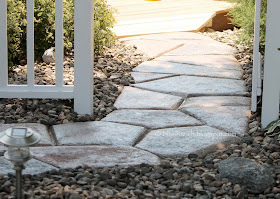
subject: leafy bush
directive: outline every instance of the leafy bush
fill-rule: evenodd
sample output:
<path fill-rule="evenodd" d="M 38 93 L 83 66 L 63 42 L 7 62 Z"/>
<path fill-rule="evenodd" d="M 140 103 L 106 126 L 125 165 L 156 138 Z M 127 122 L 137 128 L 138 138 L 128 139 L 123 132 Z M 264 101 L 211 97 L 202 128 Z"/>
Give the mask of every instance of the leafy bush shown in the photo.
<path fill-rule="evenodd" d="M 233 3 L 237 3 L 237 5 L 229 12 L 229 16 L 233 17 L 232 18 L 231 20 L 233 24 L 243 29 L 243 31 L 240 38 L 241 42 L 250 43 L 253 41 L 254 31 L 254 26 L 255 6 L 255 0 L 228 0 L 228 1 Z M 260 39 L 261 45 L 263 45 L 265 41 L 266 20 L 266 14 L 267 0 L 261 0 L 262 4 L 261 13 Z"/>
<path fill-rule="evenodd" d="M 26 15 L 26 11 L 24 3 L 21 1 L 16 1 L 8 0 L 7 7 L 8 12 L 7 19 L 7 24 L 8 44 L 9 65 L 12 65 L 14 61 L 15 62 L 19 61 L 23 57 L 25 56 L 26 50 L 22 51 L 23 45 L 23 43 L 27 42 L 21 42 L 26 40 L 26 19 L 25 21 Z"/>
<path fill-rule="evenodd" d="M 27 25 L 26 16 L 26 0 L 8 0 L 8 43 L 9 61 L 9 65 L 17 63 L 21 60 L 26 58 L 26 23 Z M 54 0 L 35 0 L 34 11 L 34 21 L 35 43 L 35 59 L 40 62 L 42 54 L 45 50 L 55 45 L 55 5 Z M 95 38 L 94 36 L 95 48 L 95 52 L 101 52 L 104 45 L 109 46 L 114 43 L 115 37 L 111 30 L 115 22 L 113 15 L 114 10 L 109 6 L 107 4 L 106 0 L 94 0 L 94 10 L 95 14 L 94 18 Z M 66 0 L 64 3 L 64 44 L 65 52 L 69 52 L 73 48 L 74 40 L 74 0 Z"/>
<path fill-rule="evenodd" d="M 94 3 L 94 27 L 95 33 L 94 38 L 95 48 L 95 52 L 100 52 L 103 50 L 103 46 L 107 46 L 107 47 L 114 43 L 115 37 L 115 36 L 111 30 L 116 22 L 114 17 L 113 16 L 114 11 L 115 13 L 115 9 L 107 5 L 107 1 L 105 0 L 95 0 Z"/>

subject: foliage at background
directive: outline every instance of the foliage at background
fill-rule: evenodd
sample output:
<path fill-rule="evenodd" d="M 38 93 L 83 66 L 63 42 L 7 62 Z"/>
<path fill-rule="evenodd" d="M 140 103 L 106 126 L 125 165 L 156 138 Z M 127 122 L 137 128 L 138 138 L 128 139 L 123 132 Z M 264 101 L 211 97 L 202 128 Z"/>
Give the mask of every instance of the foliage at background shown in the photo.
<path fill-rule="evenodd" d="M 8 23 L 7 25 L 8 39 L 9 66 L 17 63 L 21 60 L 26 58 L 26 23 L 27 25 L 26 16 L 26 0 L 7 0 L 8 9 L 7 7 L 8 14 L 7 17 Z M 41 61 L 41 57 L 45 50 L 55 45 L 55 0 L 35 0 L 34 4 L 34 21 L 35 43 L 35 58 L 37 61 Z M 103 46 L 109 46 L 113 44 L 115 37 L 111 30 L 115 23 L 115 20 L 113 16 L 114 11 L 115 10 L 108 5 L 106 0 L 94 0 L 94 26 L 95 30 L 94 39 L 95 44 L 94 48 L 96 53 L 102 52 Z M 64 0 L 64 48 L 66 53 L 73 49 L 74 39 L 74 0 Z"/>
<path fill-rule="evenodd" d="M 245 43 L 249 44 L 253 41 L 254 31 L 254 26 L 255 6 L 255 0 L 227 0 L 232 3 L 236 3 L 236 6 L 229 12 L 229 16 L 233 17 L 232 18 L 231 20 L 233 24 L 243 29 L 243 32 L 240 37 L 241 42 L 245 42 Z M 262 0 L 261 7 L 262 5 L 261 12 L 261 24 L 260 29 L 261 27 L 260 35 L 260 39 L 261 45 L 263 48 L 265 42 L 266 14 L 267 0 Z"/>

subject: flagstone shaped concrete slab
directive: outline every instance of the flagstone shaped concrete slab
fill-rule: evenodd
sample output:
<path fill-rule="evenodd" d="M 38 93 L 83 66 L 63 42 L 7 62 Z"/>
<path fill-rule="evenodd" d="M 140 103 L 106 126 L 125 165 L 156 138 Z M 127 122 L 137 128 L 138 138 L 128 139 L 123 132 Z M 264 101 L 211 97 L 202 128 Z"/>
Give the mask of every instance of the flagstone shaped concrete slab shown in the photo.
<path fill-rule="evenodd" d="M 36 131 L 41 135 L 41 139 L 39 143 L 39 145 L 54 145 L 51 138 L 50 137 L 50 133 L 49 135 L 48 129 L 45 125 L 41 124 L 33 123 L 18 123 L 16 124 L 1 124 L 0 127 L 0 132 L 4 131 L 9 128 L 18 127 L 25 127 L 30 128 Z"/>
<path fill-rule="evenodd" d="M 235 57 L 230 55 L 193 55 L 189 56 L 161 56 L 153 60 L 156 61 L 166 61 L 171 62 L 188 64 L 195 65 L 205 66 L 217 68 L 232 70 L 236 70 L 243 71 L 240 65 Z"/>
<path fill-rule="evenodd" d="M 192 97 L 185 100 L 183 104 L 178 108 L 181 109 L 186 108 L 201 107 L 208 107 L 227 106 L 250 106 L 251 100 L 249 97 L 235 96 L 206 96 L 202 97 Z"/>
<path fill-rule="evenodd" d="M 136 126 L 106 122 L 94 121 L 96 122 L 73 123 L 57 125 L 53 126 L 54 131 L 56 135 L 59 145 L 133 145 L 136 141 L 144 132 L 146 128 Z"/>
<path fill-rule="evenodd" d="M 34 159 L 30 159 L 25 165 L 25 168 L 22 173 L 24 174 L 28 174 L 33 175 L 38 174 L 55 169 L 59 169 L 55 167 L 40 161 Z M 0 174 L 5 175 L 9 174 L 7 173 L 13 173 L 14 175 L 15 171 L 12 169 L 12 165 L 11 162 L 7 160 L 3 157 L 0 157 Z"/>
<path fill-rule="evenodd" d="M 139 39 L 137 40 L 129 40 L 125 42 L 127 44 L 132 46 L 136 46 L 139 52 L 143 53 L 145 55 L 149 58 L 153 58 L 157 57 L 161 55 L 177 48 L 183 45 L 184 44 L 180 42 L 176 42 L 172 41 L 173 42 L 167 41 L 156 40 L 146 39 Z"/>
<path fill-rule="evenodd" d="M 112 167 L 117 165 L 122 166 L 135 165 L 139 165 L 143 163 L 151 165 L 156 165 L 160 164 L 160 159 L 155 155 L 148 152 L 131 147 L 123 146 L 63 146 L 59 147 L 45 147 L 31 148 L 35 155 L 35 158 L 60 168 L 76 168 L 77 166 L 86 165 L 93 167 Z"/>
<path fill-rule="evenodd" d="M 236 53 L 236 49 L 232 47 L 227 45 L 220 42 L 214 41 L 208 40 L 210 41 L 204 40 L 191 40 L 185 42 L 184 46 L 177 48 L 163 55 L 168 56 L 173 56 L 192 55 L 220 55 L 233 55 Z"/>
<path fill-rule="evenodd" d="M 162 129 L 151 131 L 136 147 L 156 154 L 160 156 L 186 156 L 191 153 L 194 153 L 203 156 L 208 153 L 212 152 L 218 148 L 223 148 L 225 143 L 235 142 L 237 138 L 234 136 L 214 128 L 206 126 L 196 126 L 194 127 L 183 127 Z"/>
<path fill-rule="evenodd" d="M 172 40 L 178 41 L 191 40 L 213 40 L 209 37 L 207 37 L 200 34 L 189 32 L 172 32 L 168 33 L 152 34 L 147 35 L 135 36 L 131 37 L 127 37 L 119 39 L 120 41 L 124 41 L 140 39 L 152 39 L 169 41 Z"/>
<path fill-rule="evenodd" d="M 172 75 L 170 74 L 163 74 L 153 73 L 137 72 L 132 72 L 131 74 L 134 79 L 136 83 L 139 83 L 152 80 L 160 79 L 162 78 L 174 76 L 172 73 Z"/>
<path fill-rule="evenodd" d="M 223 69 L 219 68 L 209 67 L 194 65 L 175 63 L 170 62 L 154 61 L 146 61 L 141 64 L 132 70 L 135 71 L 140 72 L 167 73 L 171 74 L 190 75 L 196 76 L 213 77 L 227 78 L 236 79 L 241 79 L 243 74 L 243 72 L 242 71 L 232 70 Z"/>
<path fill-rule="evenodd" d="M 126 109 L 122 110 L 118 110 L 111 113 L 104 118 L 103 117 L 103 121 L 117 122 L 122 123 L 144 126 L 148 128 L 164 128 L 171 127 L 186 126 L 201 125 L 202 123 L 194 118 L 183 113 L 179 111 L 171 110 L 137 110 Z"/>
<path fill-rule="evenodd" d="M 223 106 L 219 107 L 207 107 L 191 108 L 181 109 L 186 111 L 198 119 L 210 126 L 222 129 L 227 132 L 230 133 L 238 135 L 243 135 L 247 132 L 248 124 L 248 119 L 251 115 L 250 107 L 246 106 Z"/>
<path fill-rule="evenodd" d="M 224 79 L 204 77 L 186 76 L 178 76 L 174 77 L 168 78 L 137 84 L 132 85 L 135 87 L 149 90 L 153 91 L 160 92 L 186 97 L 190 95 L 192 96 L 211 95 L 243 95 L 248 94 L 247 89 L 243 80 Z"/>
<path fill-rule="evenodd" d="M 122 92 L 120 96 L 117 99 L 114 105 L 117 109 L 177 109 L 179 105 L 184 101 L 181 97 L 170 95 L 154 92 L 140 89 L 131 87 L 125 87 Z"/>

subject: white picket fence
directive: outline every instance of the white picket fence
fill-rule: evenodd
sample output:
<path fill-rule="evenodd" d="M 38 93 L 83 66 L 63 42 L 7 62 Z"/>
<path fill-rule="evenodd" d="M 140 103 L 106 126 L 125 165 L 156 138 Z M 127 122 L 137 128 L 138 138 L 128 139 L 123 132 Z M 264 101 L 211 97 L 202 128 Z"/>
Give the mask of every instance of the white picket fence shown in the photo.
<path fill-rule="evenodd" d="M 267 0 L 267 13 L 266 36 L 266 46 L 265 50 L 264 73 L 263 87 L 262 110 L 262 127 L 264 128 L 271 122 L 279 118 L 279 106 L 280 84 L 280 50 L 279 52 L 280 44 L 280 28 L 279 24 L 280 14 L 279 10 L 280 6 L 280 0 Z"/>
<path fill-rule="evenodd" d="M 257 110 L 257 106 L 258 96 L 261 96 L 262 92 L 261 88 L 262 84 L 261 79 L 261 68 L 262 64 L 261 53 L 259 52 L 260 36 L 260 26 L 261 6 L 261 0 L 256 0 L 255 4 L 255 15 L 254 34 L 254 47 L 253 62 L 252 83 L 251 108 L 252 112 L 256 112 Z"/>
<path fill-rule="evenodd" d="M 93 49 L 94 29 L 93 31 L 94 15 L 94 0 L 75 0 L 75 16 L 74 29 L 75 33 L 74 40 L 74 46 L 75 72 L 74 74 L 75 82 L 74 86 L 66 85 L 63 84 L 63 61 L 64 57 L 63 46 L 63 0 L 55 0 L 55 39 L 56 57 L 55 61 L 56 69 L 56 85 L 35 85 L 34 80 L 34 0 L 27 0 L 27 85 L 12 85 L 8 84 L 8 66 L 7 21 L 7 0 L 0 0 L 0 84 L 0 98 L 33 98 L 66 99 L 74 99 L 74 110 L 80 114 L 93 114 Z"/>
<path fill-rule="evenodd" d="M 280 33 L 280 28 L 279 24 L 280 14 L 279 10 L 280 6 L 280 0 L 267 0 L 267 12 L 266 35 L 265 53 L 264 70 L 263 90 L 262 95 L 262 128 L 264 128 L 270 123 L 278 119 L 279 117 L 279 112 L 280 80 L 280 41 L 279 37 Z M 252 80 L 252 99 L 251 108 L 254 113 L 257 107 L 257 96 L 261 96 L 261 66 L 262 64 L 261 55 L 259 52 L 260 23 L 261 4 L 261 0 L 256 0 L 255 27 L 254 60 Z"/>

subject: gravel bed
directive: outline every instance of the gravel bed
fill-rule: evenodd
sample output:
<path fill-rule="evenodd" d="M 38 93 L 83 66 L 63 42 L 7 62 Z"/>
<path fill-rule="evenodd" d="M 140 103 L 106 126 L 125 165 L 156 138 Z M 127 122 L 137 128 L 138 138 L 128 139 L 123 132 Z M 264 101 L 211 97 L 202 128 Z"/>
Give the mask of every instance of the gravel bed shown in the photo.
<path fill-rule="evenodd" d="M 143 62 L 143 56 L 137 52 L 136 48 L 129 46 L 125 46 L 118 42 L 115 47 L 105 49 L 105 53 L 99 55 L 95 55 L 94 63 L 95 67 L 94 72 L 94 115 L 79 115 L 73 111 L 73 100 L 61 100 L 39 99 L 0 99 L 0 124 L 7 123 L 41 123 L 47 125 L 51 125 L 74 122 L 96 121 L 100 120 L 115 109 L 113 105 L 116 99 L 122 91 L 123 87 L 135 82 L 134 81 L 130 73 L 132 69 L 142 62 Z M 39 85 L 55 85 L 55 64 L 35 63 L 35 83 Z M 27 65 L 19 65 L 10 69 L 9 74 L 9 84 L 27 84 L 26 73 Z M 74 59 L 71 55 L 64 60 L 64 81 L 65 85 L 73 85 L 74 81 Z"/>
<path fill-rule="evenodd" d="M 201 199 L 222 198 L 230 199 L 257 198 L 280 198 L 280 148 L 277 138 L 265 137 L 260 127 L 260 114 L 257 112 L 251 116 L 249 123 L 249 130 L 239 143 L 230 145 L 224 149 L 219 150 L 200 159 L 196 154 L 190 154 L 188 158 L 174 159 L 163 159 L 160 165 L 155 166 L 143 165 L 136 167 L 93 168 L 85 166 L 74 169 L 64 169 L 57 171 L 52 171 L 38 175 L 24 175 L 25 182 L 24 189 L 27 198 L 50 198 L 54 199 L 65 198 L 75 199 L 94 198 L 162 198 L 166 199 L 197 198 Z M 232 183 L 226 178 L 223 179 L 217 168 L 219 163 L 230 158 L 235 158 L 238 157 L 243 157 L 254 161 L 266 167 L 273 168 L 275 173 L 275 182 L 273 186 L 268 188 L 260 193 L 252 193 L 246 185 Z M 234 43 L 237 39 L 235 34 L 239 34 L 239 30 L 220 32 L 206 33 L 204 34 L 217 40 L 235 46 L 239 51 L 237 57 L 245 71 L 244 78 L 247 83 L 248 88 L 250 89 L 252 68 L 252 47 L 241 46 Z M 0 176 L 0 198 L 7 199 L 15 189 L 13 176 Z"/>

